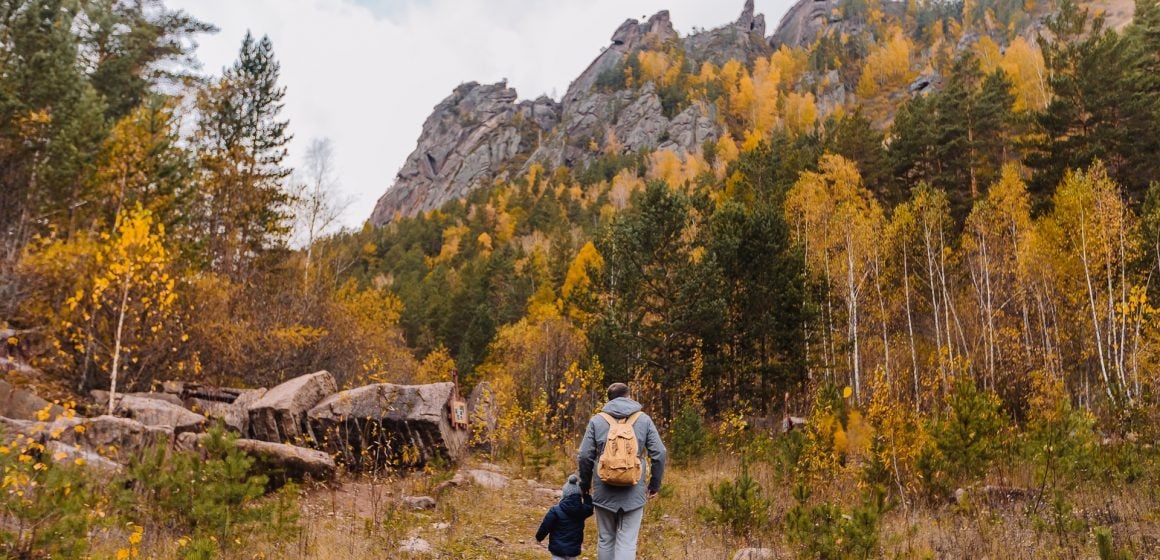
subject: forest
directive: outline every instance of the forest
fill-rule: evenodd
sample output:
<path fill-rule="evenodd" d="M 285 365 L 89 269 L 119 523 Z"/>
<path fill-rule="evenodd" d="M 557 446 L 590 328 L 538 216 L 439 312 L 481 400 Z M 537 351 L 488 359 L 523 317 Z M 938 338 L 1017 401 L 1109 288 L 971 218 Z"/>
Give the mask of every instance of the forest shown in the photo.
<path fill-rule="evenodd" d="M 1084 3 L 993 0 L 907 2 L 898 18 L 877 0 L 844 0 L 840 10 L 864 23 L 857 32 L 824 35 L 807 49 L 782 46 L 752 60 L 693 64 L 679 41 L 645 46 L 599 78 L 596 87 L 614 91 L 654 84 L 668 116 L 692 106 L 712 107 L 727 133 L 692 153 L 623 150 L 611 129 L 590 164 L 550 169 L 534 162 L 440 209 L 357 230 L 335 229 L 342 206 L 330 142 L 314 139 L 303 162 L 292 162 L 277 47 L 260 33 L 247 34 L 232 65 L 209 75 L 197 63 L 194 40 L 216 28 L 154 0 L 11 0 L 0 5 L 0 327 L 19 336 L 33 368 L 6 372 L 5 379 L 63 403 L 84 400 L 92 389 L 147 391 L 173 379 L 224 387 L 269 387 L 306 372 L 328 369 L 344 389 L 372 383 L 488 382 L 497 392 L 500 429 L 491 456 L 530 473 L 565 472 L 579 436 L 610 382 L 627 382 L 661 428 L 681 478 L 660 508 L 697 526 L 709 556 L 746 544 L 776 546 L 804 558 L 1027 556 L 1003 550 L 997 521 L 1014 515 L 1043 555 L 1121 558 L 1157 554 L 1158 472 L 1160 353 L 1160 278 L 1160 75 L 1160 2 L 1137 0 L 1132 22 L 1116 30 Z M 23 459 L 26 450 L 0 446 L 0 537 L 9 519 L 51 519 L 75 538 L 0 542 L 0 558 L 96 557 L 115 548 L 82 536 L 105 515 L 132 522 L 113 532 L 131 543 L 191 535 L 172 557 L 235 557 L 219 534 L 288 543 L 256 522 L 234 532 L 215 526 L 217 512 L 154 527 L 90 482 L 84 495 L 101 503 L 46 504 L 13 493 L 22 481 L 86 486 L 79 474 Z M 254 502 L 278 513 L 291 493 L 262 498 L 223 484 L 221 514 Z M 1026 504 L 999 515 L 978 503 L 1003 488 L 1027 493 Z M 921 527 L 954 523 L 957 515 L 979 535 L 962 542 Z M 939 75 L 940 87 L 912 93 L 916 77 Z M 1029 33 L 1029 14 L 1049 9 L 1041 29 Z M 774 434 L 791 416 L 805 418 L 802 429 Z M 697 465 L 726 474 L 707 482 L 695 476 Z M 1103 503 L 1129 494 L 1130 512 Z M 674 553 L 658 543 L 646 558 Z M 1090 513 L 1101 506 L 1120 522 Z M 245 475 L 223 473 L 245 489 Z M 835 86 L 853 93 L 835 102 Z"/>

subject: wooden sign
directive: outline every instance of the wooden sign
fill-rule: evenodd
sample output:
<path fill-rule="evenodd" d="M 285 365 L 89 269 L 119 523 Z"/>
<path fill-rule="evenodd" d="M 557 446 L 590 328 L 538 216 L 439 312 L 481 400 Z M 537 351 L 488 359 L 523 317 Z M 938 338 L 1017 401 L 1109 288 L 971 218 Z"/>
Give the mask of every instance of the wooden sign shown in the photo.
<path fill-rule="evenodd" d="M 449 401 L 451 423 L 454 428 L 461 429 L 467 429 L 469 426 L 466 402 L 457 396 Z"/>

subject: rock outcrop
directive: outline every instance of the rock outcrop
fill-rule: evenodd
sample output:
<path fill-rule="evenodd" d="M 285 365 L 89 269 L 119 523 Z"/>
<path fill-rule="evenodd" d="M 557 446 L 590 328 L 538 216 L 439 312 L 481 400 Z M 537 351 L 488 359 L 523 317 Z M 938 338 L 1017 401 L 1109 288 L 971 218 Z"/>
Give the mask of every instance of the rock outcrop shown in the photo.
<path fill-rule="evenodd" d="M 191 411 L 179 405 L 159 399 L 126 395 L 114 397 L 115 402 L 114 413 L 118 416 L 135 420 L 146 426 L 168 428 L 176 433 L 193 432 L 202 432 L 207 426 L 207 418 Z"/>
<path fill-rule="evenodd" d="M 0 416 L 18 420 L 37 420 L 37 414 L 42 411 L 47 410 L 50 418 L 54 418 L 64 413 L 64 408 L 50 402 L 27 390 L 18 388 L 4 380 L 0 380 Z"/>
<path fill-rule="evenodd" d="M 798 0 L 781 19 L 769 41 L 773 49 L 783 45 L 793 48 L 809 48 L 818 38 L 827 33 L 846 34 L 854 34 L 861 31 L 867 23 L 860 17 L 848 17 L 841 8 L 842 2 L 838 0 Z M 881 5 L 883 11 L 890 17 L 901 18 L 905 11 L 905 2 L 893 0 L 885 0 Z"/>
<path fill-rule="evenodd" d="M 338 390 L 334 377 L 328 371 L 320 371 L 292 379 L 271 389 L 246 407 L 249 423 L 249 434 L 253 439 L 278 443 L 297 441 L 307 435 L 306 413 L 321 401 Z"/>
<path fill-rule="evenodd" d="M 244 435 L 249 434 L 249 426 L 248 407 L 266 394 L 265 388 L 242 391 L 232 402 L 228 402 L 197 397 L 188 397 L 183 404 L 190 410 L 201 414 L 214 421 L 221 421 L 226 428 L 234 432 Z"/>
<path fill-rule="evenodd" d="M 107 415 L 89 419 L 76 417 L 72 418 L 62 418 L 49 422 L 37 422 L 16 420 L 0 417 L 0 440 L 8 444 L 23 434 L 44 446 L 53 441 L 95 454 L 120 464 L 126 464 L 132 459 L 140 456 L 155 445 L 164 445 L 172 441 L 173 431 L 167 428 L 147 426 L 134 420 Z"/>
<path fill-rule="evenodd" d="M 690 59 L 699 62 L 710 62 L 719 66 L 731 59 L 747 62 L 753 60 L 755 56 L 769 55 L 770 48 L 765 36 L 766 25 L 763 14 L 755 14 L 753 0 L 746 0 L 741 15 L 734 23 L 700 33 L 691 35 L 685 39 L 685 50 Z"/>
<path fill-rule="evenodd" d="M 453 383 L 439 383 L 424 385 L 398 385 L 385 383 L 366 386 L 337 393 L 326 398 L 308 412 L 311 429 L 320 440 L 321 448 L 333 454 L 349 467 L 356 470 L 375 469 L 390 465 L 422 465 L 436 457 L 457 462 L 465 455 L 468 431 L 451 426 L 448 406 L 455 391 Z"/>
<path fill-rule="evenodd" d="M 830 23 L 839 21 L 836 11 L 840 4 L 840 0 L 798 0 L 781 19 L 770 40 L 775 47 L 783 45 L 793 48 L 805 48 L 811 45 L 823 32 Z"/>
<path fill-rule="evenodd" d="M 162 401 L 179 406 L 183 406 L 181 398 L 176 395 L 164 392 L 144 392 L 122 393 L 118 392 L 116 396 L 118 400 L 124 397 L 130 397 L 144 399 L 152 399 Z M 98 406 L 107 406 L 109 399 L 109 392 L 104 390 L 91 390 L 90 394 Z"/>
<path fill-rule="evenodd" d="M 666 110 L 654 84 L 619 89 L 600 86 L 602 77 L 617 74 L 631 54 L 642 49 L 664 49 L 678 38 L 668 11 L 660 11 L 643 22 L 629 18 L 612 33 L 609 44 L 572 83 L 558 104 L 545 96 L 532 101 L 517 101 L 516 92 L 504 83 L 485 85 L 472 82 L 457 87 L 450 96 L 439 103 L 424 124 L 415 150 L 409 155 L 390 189 L 380 198 L 369 220 L 372 225 L 384 225 L 398 216 L 407 217 L 442 206 L 511 173 L 523 172 L 533 162 L 549 168 L 561 166 L 583 167 L 613 148 L 624 154 L 660 148 L 692 153 L 707 140 L 716 140 L 721 132 L 714 106 L 670 107 Z M 755 14 L 750 0 L 735 23 L 684 38 L 685 51 L 694 66 L 706 61 L 720 64 L 731 58 L 747 60 L 770 53 L 763 15 Z"/>
<path fill-rule="evenodd" d="M 514 165 L 518 171 L 517 156 L 530 154 L 538 138 L 552 129 L 559 119 L 559 106 L 545 95 L 533 101 L 517 102 L 517 93 L 503 82 L 483 85 L 471 82 L 458 86 L 450 96 L 439 103 L 424 124 L 416 149 L 409 155 L 396 177 L 394 184 L 378 201 L 370 219 L 372 224 L 380 225 L 391 221 L 396 215 L 407 217 L 437 208 L 451 200 L 465 196 L 476 187 L 488 184 L 501 173 Z"/>

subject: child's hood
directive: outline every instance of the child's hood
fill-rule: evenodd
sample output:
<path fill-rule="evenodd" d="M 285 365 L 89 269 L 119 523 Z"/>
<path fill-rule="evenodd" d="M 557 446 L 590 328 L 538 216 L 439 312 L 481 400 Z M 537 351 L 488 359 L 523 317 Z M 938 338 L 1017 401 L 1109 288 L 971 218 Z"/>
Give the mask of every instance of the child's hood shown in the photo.
<path fill-rule="evenodd" d="M 581 494 L 572 494 L 562 498 L 557 507 L 559 507 L 561 512 L 570 517 L 576 517 L 585 518 L 586 514 L 584 505 Z"/>

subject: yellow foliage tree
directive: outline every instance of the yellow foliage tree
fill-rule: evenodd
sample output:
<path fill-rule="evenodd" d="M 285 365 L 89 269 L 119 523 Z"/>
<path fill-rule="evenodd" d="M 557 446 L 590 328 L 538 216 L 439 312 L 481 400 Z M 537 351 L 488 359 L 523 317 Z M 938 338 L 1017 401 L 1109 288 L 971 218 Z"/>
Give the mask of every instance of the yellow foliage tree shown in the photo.
<path fill-rule="evenodd" d="M 1031 44 L 1020 36 L 1012 41 L 1003 54 L 1000 66 L 1012 79 L 1015 95 L 1014 111 L 1037 111 L 1046 107 L 1049 97 L 1049 90 L 1047 82 L 1047 75 L 1042 54 L 1038 47 Z"/>
<path fill-rule="evenodd" d="M 169 272 L 170 256 L 163 243 L 165 232 L 163 226 L 155 224 L 151 211 L 138 208 L 118 218 L 117 231 L 104 254 L 105 272 L 95 279 L 89 298 L 95 309 L 107 308 L 113 311 L 116 320 L 111 357 L 109 414 L 113 413 L 115 393 L 123 357 L 133 361 L 133 348 L 124 344 L 125 324 L 127 319 L 140 322 L 141 327 L 155 333 L 160 329 L 169 309 L 176 300 L 175 281 Z"/>
<path fill-rule="evenodd" d="M 846 336 L 849 349 L 848 364 L 851 372 L 855 399 L 860 401 L 862 384 L 860 346 L 861 342 L 860 304 L 876 258 L 875 246 L 884 226 L 883 212 L 873 195 L 863 186 L 861 177 L 854 163 L 840 156 L 825 154 L 819 163 L 819 172 L 804 172 L 786 195 L 785 210 L 795 238 L 803 246 L 807 267 L 832 289 L 845 305 L 847 326 Z"/>
<path fill-rule="evenodd" d="M 673 66 L 673 62 L 664 51 L 644 50 L 638 53 L 641 75 L 641 82 L 655 82 L 662 85 L 662 80 Z"/>
<path fill-rule="evenodd" d="M 863 102 L 869 117 L 878 118 L 885 112 L 889 95 L 906 87 L 913 78 L 911 67 L 911 56 L 914 49 L 913 45 L 901 30 L 895 29 L 885 42 L 875 46 L 867 57 L 856 90 L 857 95 Z"/>
<path fill-rule="evenodd" d="M 419 364 L 415 376 L 416 383 L 424 384 L 440 382 L 447 382 L 452 380 L 456 368 L 454 360 L 445 346 L 439 345 L 426 356 Z"/>
<path fill-rule="evenodd" d="M 587 324 L 588 314 L 583 310 L 583 306 L 592 298 L 592 274 L 601 274 L 604 268 L 604 258 L 598 251 L 592 241 L 588 241 L 580 250 L 569 266 L 562 288 L 562 295 L 567 307 L 567 315 L 581 325 Z"/>
<path fill-rule="evenodd" d="M 362 289 L 354 279 L 350 279 L 335 292 L 329 325 L 333 328 L 329 334 L 336 343 L 334 348 L 336 355 L 332 363 L 341 364 L 345 370 L 358 373 L 345 380 L 348 387 L 371 382 L 399 382 L 409 380 L 416 372 L 418 367 L 398 325 L 403 311 L 402 300 L 384 287 L 373 286 Z M 431 372 L 430 367 L 423 374 Z"/>
<path fill-rule="evenodd" d="M 800 134 L 809 131 L 814 125 L 817 120 L 818 112 L 813 94 L 808 92 L 804 93 L 790 92 L 785 98 L 785 106 L 783 112 L 783 119 L 787 130 L 794 134 Z"/>
<path fill-rule="evenodd" d="M 718 140 L 716 146 L 716 160 L 715 162 L 716 170 L 719 176 L 723 174 L 730 163 L 736 160 L 740 156 L 740 151 L 735 141 L 729 133 L 725 132 Z"/>

